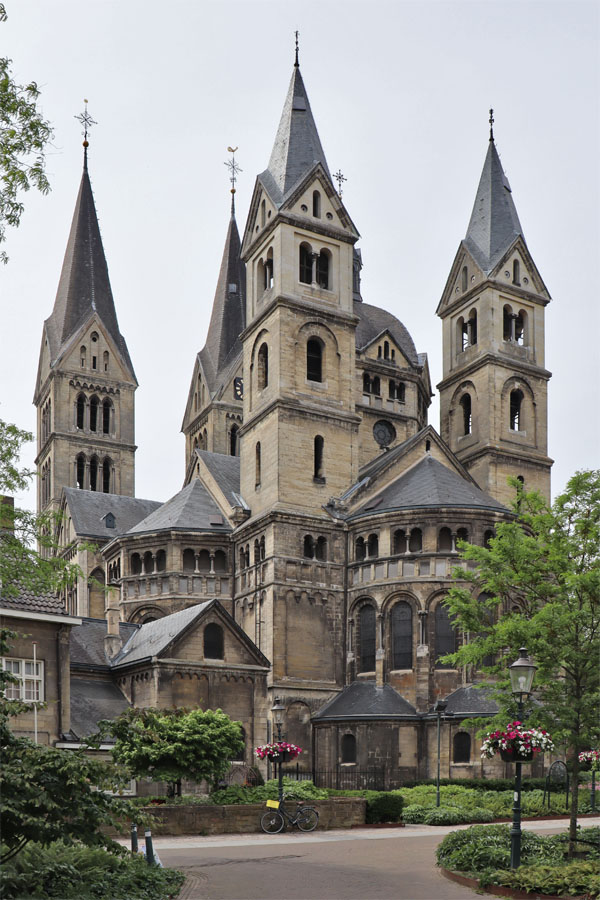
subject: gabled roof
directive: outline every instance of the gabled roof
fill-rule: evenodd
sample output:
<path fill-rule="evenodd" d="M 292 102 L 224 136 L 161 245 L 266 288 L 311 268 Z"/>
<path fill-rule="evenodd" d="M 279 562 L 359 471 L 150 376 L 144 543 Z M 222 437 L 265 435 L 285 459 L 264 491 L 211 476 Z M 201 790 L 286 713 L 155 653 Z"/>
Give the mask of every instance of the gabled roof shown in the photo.
<path fill-rule="evenodd" d="M 418 718 L 418 714 L 413 706 L 389 685 L 378 686 L 373 682 L 353 682 L 345 688 L 312 717 L 313 722 L 337 720 L 364 719 L 379 719 Z"/>
<path fill-rule="evenodd" d="M 196 454 L 200 458 L 215 480 L 224 495 L 232 506 L 239 506 L 239 497 L 240 485 L 240 457 L 215 453 L 208 451 L 196 450 Z"/>
<path fill-rule="evenodd" d="M 386 310 L 355 300 L 353 310 L 359 321 L 356 330 L 356 347 L 359 351 L 363 349 L 384 331 L 388 331 L 404 354 L 411 365 L 416 366 L 420 365 L 419 358 L 413 341 L 407 329 L 398 319 Z"/>
<path fill-rule="evenodd" d="M 233 210 L 227 233 L 205 346 L 200 352 L 203 370 L 211 393 L 215 390 L 218 377 L 229 364 L 241 354 L 242 348 L 239 337 L 245 326 L 245 266 L 240 256 L 241 243 Z"/>
<path fill-rule="evenodd" d="M 107 633 L 107 623 L 105 619 L 83 618 L 81 626 L 73 630 L 71 634 L 70 653 L 71 668 L 98 669 L 110 670 L 110 662 L 107 658 L 104 649 L 104 639 Z M 119 622 L 119 634 L 124 645 L 142 626 L 132 623 Z"/>
<path fill-rule="evenodd" d="M 96 211 L 87 166 L 87 149 L 83 173 L 76 203 L 53 311 L 45 323 L 46 332 L 48 336 L 52 364 L 57 359 L 66 343 L 95 312 L 110 335 L 134 379 L 135 375 L 125 340 L 120 333 Z"/>
<path fill-rule="evenodd" d="M 101 720 L 114 718 L 130 706 L 128 700 L 116 685 L 109 681 L 82 679 L 78 677 L 71 677 L 70 690 L 71 730 L 74 736 L 80 740 L 90 736 L 98 731 L 97 723 Z"/>
<path fill-rule="evenodd" d="M 161 507 L 161 502 L 106 493 L 83 490 L 75 488 L 63 488 L 64 494 L 75 531 L 78 536 L 84 537 L 110 540 L 125 533 L 155 510 Z M 115 528 L 108 528 L 106 524 L 106 516 L 109 512 L 114 515 Z"/>
<path fill-rule="evenodd" d="M 19 588 L 16 596 L 0 596 L 0 606 L 2 611 L 11 609 L 31 613 L 40 613 L 67 617 L 68 613 L 62 600 L 57 597 L 55 593 L 51 592 L 37 592 L 28 588 Z"/>
<path fill-rule="evenodd" d="M 229 524 L 224 518 L 218 506 L 200 480 L 195 478 L 173 497 L 131 528 L 128 533 L 132 534 L 145 533 L 166 530 L 182 530 L 226 532 L 230 530 Z"/>
<path fill-rule="evenodd" d="M 483 687 L 474 685 L 470 685 L 459 688 L 447 697 L 447 705 L 446 712 L 458 716 L 495 715 L 498 711 L 498 705 L 490 696 L 492 688 L 487 686 Z"/>
<path fill-rule="evenodd" d="M 489 145 L 464 243 L 481 269 L 486 275 L 490 273 L 518 236 L 524 237 L 512 195 L 511 188 L 502 166 L 494 141 L 490 139 Z"/>
<path fill-rule="evenodd" d="M 488 494 L 482 491 L 470 480 L 465 479 L 427 453 L 425 457 L 377 495 L 372 497 L 348 518 L 355 518 L 370 512 L 396 509 L 453 507 L 491 510 L 495 512 L 508 512 L 507 508 Z"/>
<path fill-rule="evenodd" d="M 296 65 L 293 72 L 268 166 L 266 170 L 259 176 L 271 198 L 278 207 L 282 205 L 283 199 L 317 162 L 321 163 L 330 180 L 331 178 L 299 67 Z"/>

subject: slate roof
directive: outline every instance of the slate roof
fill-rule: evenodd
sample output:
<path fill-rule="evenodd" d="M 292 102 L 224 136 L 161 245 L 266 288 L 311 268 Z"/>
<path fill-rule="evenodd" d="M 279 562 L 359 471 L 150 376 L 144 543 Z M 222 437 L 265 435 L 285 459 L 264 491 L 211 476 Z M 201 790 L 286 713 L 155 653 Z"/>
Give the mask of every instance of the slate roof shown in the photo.
<path fill-rule="evenodd" d="M 312 717 L 314 722 L 333 720 L 417 718 L 418 715 L 414 707 L 389 685 L 378 686 L 373 682 L 353 682 L 345 688 Z"/>
<path fill-rule="evenodd" d="M 258 177 L 263 184 L 274 203 L 280 208 L 286 196 L 308 173 L 316 163 L 321 163 L 327 175 L 331 178 L 299 67 L 295 66 L 293 72 L 268 166 L 266 170 Z"/>
<path fill-rule="evenodd" d="M 116 685 L 111 682 L 91 679 L 87 680 L 76 677 L 71 677 L 70 686 L 71 701 L 70 705 L 71 715 L 71 730 L 77 739 L 82 740 L 98 731 L 97 723 L 101 720 L 114 718 L 130 706 L 129 702 Z"/>
<path fill-rule="evenodd" d="M 360 319 L 356 331 L 356 350 L 361 350 L 383 332 L 388 330 L 408 360 L 411 365 L 418 366 L 420 363 L 414 343 L 407 329 L 397 318 L 387 311 L 378 307 L 356 300 L 354 304 L 354 314 Z"/>
<path fill-rule="evenodd" d="M 240 458 L 228 455 L 215 453 L 208 451 L 196 450 L 197 455 L 203 462 L 233 507 L 239 505 L 238 497 L 233 495 L 239 495 L 240 487 Z"/>
<path fill-rule="evenodd" d="M 456 690 L 446 698 L 448 704 L 446 710 L 456 716 L 460 716 L 492 715 L 498 712 L 498 707 L 495 701 L 490 698 L 490 689 L 478 687 L 471 685 Z"/>
<path fill-rule="evenodd" d="M 127 532 L 136 524 L 162 505 L 159 501 L 146 500 L 119 495 L 88 491 L 75 488 L 65 488 L 64 492 L 68 503 L 73 525 L 78 536 L 97 538 L 109 540 Z M 105 515 L 112 513 L 115 519 L 115 528 L 106 527 Z"/>
<path fill-rule="evenodd" d="M 195 478 L 177 494 L 165 503 L 160 506 L 129 530 L 129 534 L 145 533 L 166 530 L 185 530 L 225 532 L 231 530 L 227 521 L 205 487 L 199 479 Z"/>
<path fill-rule="evenodd" d="M 50 615 L 64 616 L 68 615 L 67 611 L 64 607 L 63 602 L 53 592 L 36 592 L 30 589 L 21 588 L 15 597 L 0 596 L 0 608 L 5 609 L 11 609 L 33 613 L 52 614 Z"/>
<path fill-rule="evenodd" d="M 79 666 L 109 669 L 110 665 L 104 651 L 104 639 L 107 633 L 107 620 L 101 619 L 83 618 L 82 625 L 72 630 L 71 634 L 70 655 L 71 666 L 75 667 Z M 121 622 L 119 626 L 121 639 L 124 645 L 141 626 L 136 624 Z"/>
<path fill-rule="evenodd" d="M 209 600 L 151 622 L 145 623 L 134 632 L 112 662 L 113 668 L 158 655 L 184 630 L 197 618 L 215 601 Z"/>
<path fill-rule="evenodd" d="M 464 243 L 486 275 L 490 273 L 519 235 L 523 237 L 523 233 L 514 202 L 510 185 L 503 169 L 494 141 L 490 141 L 472 213 Z"/>
<path fill-rule="evenodd" d="M 114 341 L 134 379 L 135 375 L 125 340 L 119 330 L 117 318 L 87 165 L 87 149 L 83 172 L 64 259 L 53 311 L 45 324 L 49 340 L 52 363 L 56 360 L 64 346 L 95 311 Z"/>
<path fill-rule="evenodd" d="M 228 228 L 218 280 L 214 298 L 211 317 L 205 345 L 199 354 L 210 392 L 214 392 L 222 375 L 224 370 L 229 370 L 229 363 L 240 356 L 242 348 L 239 336 L 245 327 L 245 265 L 240 257 L 241 242 L 233 210 Z"/>
<path fill-rule="evenodd" d="M 397 509 L 454 507 L 487 509 L 494 511 L 507 512 L 507 508 L 488 494 L 482 491 L 472 482 L 463 478 L 430 455 L 426 455 L 424 458 L 380 493 L 370 499 L 348 518 L 355 518 L 370 512 Z"/>

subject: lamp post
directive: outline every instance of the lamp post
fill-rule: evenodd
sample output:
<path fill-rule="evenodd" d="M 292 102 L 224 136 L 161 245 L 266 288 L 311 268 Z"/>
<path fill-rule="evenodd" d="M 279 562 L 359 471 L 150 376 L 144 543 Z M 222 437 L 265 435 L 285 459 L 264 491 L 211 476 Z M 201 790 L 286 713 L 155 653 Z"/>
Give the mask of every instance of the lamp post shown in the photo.
<path fill-rule="evenodd" d="M 436 788 L 436 807 L 440 807 L 440 753 L 441 731 L 441 721 L 442 715 L 447 707 L 447 701 L 437 700 L 434 706 L 434 711 L 437 716 L 437 765 Z"/>
<path fill-rule="evenodd" d="M 284 721 L 286 709 L 282 702 L 282 698 L 276 698 L 274 704 L 271 709 L 273 722 L 277 729 L 277 740 L 278 742 L 282 740 L 282 726 Z M 282 802 L 283 798 L 283 778 L 282 761 L 280 757 L 278 765 L 278 794 L 279 802 Z"/>
<path fill-rule="evenodd" d="M 537 668 L 527 653 L 526 648 L 522 647 L 519 652 L 519 657 L 509 668 L 512 694 L 518 698 L 518 710 L 519 722 L 523 721 L 523 696 L 530 696 L 534 675 Z M 520 867 L 521 847 L 521 772 L 522 762 L 517 758 L 515 765 L 515 786 L 513 802 L 513 819 L 510 833 L 511 837 L 511 847 L 510 862 L 511 870 Z"/>

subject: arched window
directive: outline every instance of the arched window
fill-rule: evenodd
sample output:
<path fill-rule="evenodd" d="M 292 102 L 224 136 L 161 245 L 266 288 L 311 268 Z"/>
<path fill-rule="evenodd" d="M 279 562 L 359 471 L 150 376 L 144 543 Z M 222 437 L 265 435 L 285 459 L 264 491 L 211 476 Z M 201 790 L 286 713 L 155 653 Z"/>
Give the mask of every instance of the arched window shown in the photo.
<path fill-rule="evenodd" d="M 451 668 L 450 663 L 442 663 L 439 661 L 441 657 L 447 654 L 455 652 L 457 648 L 457 632 L 453 625 L 448 611 L 442 602 L 437 604 L 435 611 L 435 664 L 436 668 Z"/>
<path fill-rule="evenodd" d="M 267 387 L 269 375 L 268 368 L 268 347 L 266 343 L 263 343 L 259 349 L 258 354 L 258 389 L 261 390 Z"/>
<path fill-rule="evenodd" d="M 93 456 L 90 461 L 90 491 L 97 491 L 98 487 L 98 470 L 99 466 L 97 457 Z"/>
<path fill-rule="evenodd" d="M 521 346 L 525 346 L 525 333 L 526 313 L 521 309 L 515 318 L 514 326 L 515 330 L 514 341 Z"/>
<path fill-rule="evenodd" d="M 476 344 L 478 339 L 477 332 L 477 311 L 473 308 L 469 314 L 469 318 L 466 324 L 467 326 L 467 333 L 468 345 L 472 346 Z"/>
<path fill-rule="evenodd" d="M 90 401 L 90 431 L 96 432 L 98 427 L 98 415 L 99 401 L 97 397 L 93 396 Z"/>
<path fill-rule="evenodd" d="M 373 376 L 371 384 L 372 393 L 380 397 L 381 392 L 380 385 L 380 380 L 378 376 Z"/>
<path fill-rule="evenodd" d="M 315 190 L 313 193 L 312 203 L 313 211 L 313 216 L 317 218 L 321 218 L 321 197 L 319 191 Z"/>
<path fill-rule="evenodd" d="M 190 573 L 195 571 L 196 565 L 195 554 L 193 549 L 187 548 L 183 550 L 183 569 L 184 573 Z"/>
<path fill-rule="evenodd" d="M 111 410 L 112 404 L 109 399 L 105 399 L 102 404 L 102 430 L 103 434 L 110 434 L 111 418 Z"/>
<path fill-rule="evenodd" d="M 367 555 L 370 557 L 378 557 L 379 553 L 378 540 L 378 534 L 372 534 L 368 536 L 367 547 Z"/>
<path fill-rule="evenodd" d="M 244 548 L 240 546 L 239 555 L 239 567 L 241 571 L 245 568 L 245 559 Z"/>
<path fill-rule="evenodd" d="M 370 394 L 371 392 L 371 379 L 369 374 L 365 372 L 363 375 L 363 393 Z"/>
<path fill-rule="evenodd" d="M 320 288 L 325 290 L 329 290 L 330 272 L 330 253 L 326 250 L 321 250 L 321 251 L 317 260 L 317 282 Z"/>
<path fill-rule="evenodd" d="M 254 563 L 255 565 L 259 564 L 260 560 L 260 549 L 259 540 L 256 538 L 254 541 L 254 548 L 253 546 L 254 554 Z"/>
<path fill-rule="evenodd" d="M 409 550 L 411 552 L 420 552 L 422 549 L 422 533 L 421 529 L 417 528 L 413 528 L 410 533 Z"/>
<path fill-rule="evenodd" d="M 269 248 L 264 266 L 264 286 L 265 290 L 270 290 L 273 286 L 274 272 L 273 249 Z"/>
<path fill-rule="evenodd" d="M 261 443 L 257 441 L 255 449 L 255 488 L 259 487 L 261 484 Z"/>
<path fill-rule="evenodd" d="M 312 535 L 305 535 L 303 543 L 303 555 L 305 558 L 312 559 L 314 556 L 314 543 Z"/>
<path fill-rule="evenodd" d="M 462 411 L 462 423 L 463 435 L 469 435 L 472 431 L 472 413 L 471 396 L 468 394 L 464 394 L 460 400 L 460 404 Z"/>
<path fill-rule="evenodd" d="M 130 562 L 130 571 L 132 575 L 141 574 L 142 568 L 142 563 L 141 559 L 140 554 L 136 552 L 131 555 Z"/>
<path fill-rule="evenodd" d="M 211 563 L 210 554 L 207 549 L 201 549 L 198 555 L 198 571 L 206 573 L 209 573 L 211 568 Z"/>
<path fill-rule="evenodd" d="M 235 423 L 231 428 L 230 433 L 229 448 L 231 456 L 238 456 L 238 434 L 239 428 Z"/>
<path fill-rule="evenodd" d="M 261 227 L 264 227 L 266 222 L 266 201 L 263 199 L 261 202 L 260 207 Z"/>
<path fill-rule="evenodd" d="M 312 283 L 312 268 L 313 260 L 311 247 L 307 244 L 304 243 L 300 245 L 299 256 L 299 280 L 301 283 L 310 284 Z"/>
<path fill-rule="evenodd" d="M 374 607 L 366 605 L 360 609 L 359 618 L 359 672 L 370 672 L 375 670 L 376 632 L 376 615 Z"/>
<path fill-rule="evenodd" d="M 221 574 L 227 572 L 227 557 L 225 551 L 218 549 L 215 551 L 214 562 L 214 569 L 215 573 Z"/>
<path fill-rule="evenodd" d="M 468 270 L 466 265 L 462 269 L 462 290 L 463 294 L 467 290 L 468 286 Z"/>
<path fill-rule="evenodd" d="M 513 277 L 512 282 L 516 285 L 520 285 L 520 262 L 516 258 L 513 262 Z"/>
<path fill-rule="evenodd" d="M 105 457 L 102 464 L 102 491 L 105 493 L 111 493 L 111 485 L 112 463 L 111 459 L 109 457 Z"/>
<path fill-rule="evenodd" d="M 392 634 L 392 669 L 411 669 L 413 664 L 412 654 L 413 640 L 412 609 L 409 603 L 403 601 L 394 605 L 391 616 Z"/>
<path fill-rule="evenodd" d="M 248 568 L 250 565 L 250 558 L 249 545 L 246 545 L 245 549 L 244 550 L 244 560 L 245 568 Z"/>
<path fill-rule="evenodd" d="M 471 754 L 471 736 L 466 732 L 457 732 L 453 738 L 453 763 L 469 763 Z"/>
<path fill-rule="evenodd" d="M 156 555 L 156 572 L 164 572 L 166 568 L 166 554 L 164 549 L 160 549 Z"/>
<path fill-rule="evenodd" d="M 463 527 L 457 529 L 457 540 L 467 542 L 469 541 L 469 533 L 467 528 Z"/>
<path fill-rule="evenodd" d="M 443 552 L 447 552 L 452 551 L 452 536 L 451 531 L 449 527 L 443 527 L 439 530 L 438 537 L 438 551 Z"/>
<path fill-rule="evenodd" d="M 108 351 L 104 351 L 103 356 L 103 362 L 104 372 L 108 372 L 109 366 L 109 355 Z"/>
<path fill-rule="evenodd" d="M 85 344 L 80 347 L 80 362 L 81 368 L 85 368 L 86 364 L 86 360 L 87 356 L 86 348 Z"/>
<path fill-rule="evenodd" d="M 143 556 L 143 570 L 144 574 L 153 574 L 154 570 L 154 562 L 153 555 L 151 551 L 146 551 Z"/>
<path fill-rule="evenodd" d="M 354 735 L 350 734 L 346 734 L 342 736 L 341 745 L 341 763 L 356 763 L 356 739 Z"/>
<path fill-rule="evenodd" d="M 483 545 L 486 549 L 490 549 L 490 543 L 491 539 L 495 536 L 493 530 L 485 530 L 483 538 Z"/>
<path fill-rule="evenodd" d="M 223 629 L 215 623 L 209 623 L 204 630 L 204 658 L 211 659 L 224 659 L 224 636 Z"/>
<path fill-rule="evenodd" d="M 81 430 L 83 430 L 85 425 L 85 406 L 86 402 L 84 394 L 79 394 L 77 398 L 76 405 L 76 427 Z"/>
<path fill-rule="evenodd" d="M 322 382 L 322 345 L 320 339 L 312 338 L 307 341 L 307 379 L 316 382 Z"/>
<path fill-rule="evenodd" d="M 315 548 L 315 556 L 317 560 L 322 561 L 326 561 L 327 557 L 327 539 L 323 536 L 319 536 L 316 543 Z"/>
<path fill-rule="evenodd" d="M 314 439 L 314 478 L 319 480 L 324 479 L 324 438 L 317 434 Z"/>
<path fill-rule="evenodd" d="M 517 389 L 510 392 L 510 429 L 514 431 L 518 431 L 522 430 L 522 406 L 523 394 L 521 390 Z"/>
<path fill-rule="evenodd" d="M 407 538 L 406 533 L 404 529 L 400 529 L 395 531 L 394 536 L 394 541 L 393 546 L 394 550 L 394 554 L 402 554 L 406 552 L 407 548 Z"/>
<path fill-rule="evenodd" d="M 384 341 L 384 351 L 383 355 L 385 360 L 389 360 L 389 356 L 390 346 L 388 341 Z"/>
<path fill-rule="evenodd" d="M 514 341 L 514 318 L 511 307 L 506 304 L 503 309 L 503 341 Z"/>
<path fill-rule="evenodd" d="M 366 556 L 366 549 L 365 542 L 363 537 L 358 537 L 355 543 L 355 556 L 356 560 L 364 560 Z"/>

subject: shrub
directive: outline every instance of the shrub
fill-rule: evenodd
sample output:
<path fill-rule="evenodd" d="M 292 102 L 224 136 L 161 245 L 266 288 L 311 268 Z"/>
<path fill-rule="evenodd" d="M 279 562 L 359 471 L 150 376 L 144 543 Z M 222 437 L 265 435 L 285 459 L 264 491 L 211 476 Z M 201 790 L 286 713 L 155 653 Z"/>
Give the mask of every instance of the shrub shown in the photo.
<path fill-rule="evenodd" d="M 380 792 L 375 797 L 367 799 L 366 823 L 370 824 L 390 822 L 398 822 L 402 820 L 402 811 L 404 802 L 401 794 L 390 792 Z"/>
<path fill-rule="evenodd" d="M 435 808 L 427 809 L 424 819 L 424 824 L 429 825 L 451 825 L 462 824 L 469 819 L 468 814 L 464 811 L 454 807 L 441 807 Z"/>
<path fill-rule="evenodd" d="M 428 811 L 428 808 L 422 805 L 416 804 L 410 804 L 412 805 L 405 806 L 403 810 L 403 822 L 410 824 L 420 824 L 424 823 L 425 816 Z"/>
<path fill-rule="evenodd" d="M 278 781 L 274 779 L 261 786 L 251 787 L 232 785 L 226 788 L 212 792 L 210 796 L 210 802 L 219 805 L 226 805 L 245 804 L 261 802 L 270 799 L 278 799 Z M 313 801 L 321 799 L 327 799 L 329 793 L 324 789 L 316 788 L 311 781 L 297 781 L 284 777 L 283 782 L 285 794 L 296 800 L 308 800 Z"/>
<path fill-rule="evenodd" d="M 486 879 L 486 883 L 500 885 L 529 893 L 536 892 L 552 895 L 561 895 L 575 896 L 584 895 L 588 898 L 600 898 L 600 875 L 598 875 L 597 863 L 590 861 L 574 861 L 560 865 L 524 865 L 513 871 L 495 871 Z"/>
<path fill-rule="evenodd" d="M 494 813 L 490 809 L 484 808 L 476 808 L 469 811 L 467 821 L 476 823 L 493 822 L 496 817 Z"/>
<path fill-rule="evenodd" d="M 510 829 L 508 825 L 482 826 L 476 825 L 463 831 L 452 832 L 445 837 L 437 848 L 438 865 L 453 870 L 477 875 L 490 870 L 508 869 L 510 865 Z M 523 865 L 536 863 L 543 864 L 558 864 L 563 862 L 564 844 L 560 835 L 552 836 L 540 836 L 530 832 L 523 832 L 521 840 L 521 860 Z"/>

